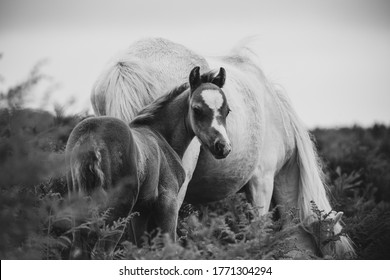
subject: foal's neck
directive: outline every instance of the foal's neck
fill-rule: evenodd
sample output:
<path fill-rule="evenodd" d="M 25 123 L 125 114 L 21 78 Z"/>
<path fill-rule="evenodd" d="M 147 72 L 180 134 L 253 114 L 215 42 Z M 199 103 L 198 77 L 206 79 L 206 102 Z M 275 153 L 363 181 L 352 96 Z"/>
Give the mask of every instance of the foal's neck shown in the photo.
<path fill-rule="evenodd" d="M 178 96 L 163 108 L 159 113 L 159 117 L 154 123 L 150 125 L 153 129 L 160 133 L 179 156 L 181 160 L 185 152 L 195 135 L 190 124 L 189 115 L 189 99 L 190 91 L 188 90 Z"/>

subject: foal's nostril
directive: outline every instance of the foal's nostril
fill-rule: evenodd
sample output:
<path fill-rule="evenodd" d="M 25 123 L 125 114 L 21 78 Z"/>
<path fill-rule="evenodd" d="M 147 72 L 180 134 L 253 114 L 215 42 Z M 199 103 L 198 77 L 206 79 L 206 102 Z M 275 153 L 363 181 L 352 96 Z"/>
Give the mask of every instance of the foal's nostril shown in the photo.
<path fill-rule="evenodd" d="M 219 153 L 223 152 L 224 146 L 220 141 L 216 141 L 215 144 L 215 150 L 218 154 Z"/>

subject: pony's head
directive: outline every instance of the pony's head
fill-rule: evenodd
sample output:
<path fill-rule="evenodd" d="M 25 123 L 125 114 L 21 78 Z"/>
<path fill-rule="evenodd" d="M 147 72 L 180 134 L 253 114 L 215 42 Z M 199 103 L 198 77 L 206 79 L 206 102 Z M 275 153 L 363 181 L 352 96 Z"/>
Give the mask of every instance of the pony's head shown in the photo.
<path fill-rule="evenodd" d="M 226 119 L 230 111 L 225 94 L 221 88 L 224 86 L 226 75 L 225 69 L 221 67 L 219 73 L 209 81 L 203 81 L 199 72 L 200 68 L 196 66 L 191 72 L 189 77 L 190 91 L 190 111 L 189 113 L 190 123 L 195 134 L 204 146 L 212 153 L 215 158 L 220 159 L 227 157 L 231 150 L 231 143 L 227 134 L 226 127 Z"/>

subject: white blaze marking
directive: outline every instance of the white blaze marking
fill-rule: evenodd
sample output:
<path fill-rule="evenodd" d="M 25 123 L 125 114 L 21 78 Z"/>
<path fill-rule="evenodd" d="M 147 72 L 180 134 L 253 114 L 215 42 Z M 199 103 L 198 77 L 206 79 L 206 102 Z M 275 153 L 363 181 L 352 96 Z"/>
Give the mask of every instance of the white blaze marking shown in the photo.
<path fill-rule="evenodd" d="M 224 139 L 226 142 L 230 143 L 225 127 L 222 125 L 217 121 L 217 117 L 220 116 L 219 110 L 223 104 L 223 98 L 221 93 L 217 90 L 204 90 L 201 94 L 202 97 L 205 103 L 213 112 L 213 119 L 211 124 L 211 128 L 212 127 L 218 131 Z"/>
<path fill-rule="evenodd" d="M 223 103 L 223 99 L 221 94 L 219 91 L 215 90 L 205 90 L 203 91 L 202 91 L 201 95 L 206 105 L 208 105 L 210 109 L 211 109 L 215 112 L 216 110 L 220 109 Z"/>
<path fill-rule="evenodd" d="M 230 143 L 225 127 L 219 123 L 218 122 L 216 118 L 216 115 L 214 115 L 214 118 L 211 124 L 211 126 L 219 132 L 226 142 Z"/>

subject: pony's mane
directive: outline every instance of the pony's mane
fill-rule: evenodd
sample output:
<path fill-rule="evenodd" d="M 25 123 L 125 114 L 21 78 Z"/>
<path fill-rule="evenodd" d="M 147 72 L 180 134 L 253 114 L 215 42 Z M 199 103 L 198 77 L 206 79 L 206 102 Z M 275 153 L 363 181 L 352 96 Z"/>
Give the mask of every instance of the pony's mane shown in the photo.
<path fill-rule="evenodd" d="M 173 100 L 184 92 L 189 89 L 189 83 L 187 82 L 173 89 L 166 94 L 160 97 L 154 101 L 150 104 L 143 108 L 133 120 L 130 124 L 137 125 L 144 125 L 149 124 L 154 121 L 159 112 L 168 104 L 173 101 Z M 217 74 L 216 70 L 212 70 L 201 75 L 201 83 L 211 83 Z"/>
<path fill-rule="evenodd" d="M 157 98 L 157 94 L 160 90 L 160 85 L 155 79 L 156 72 L 152 67 L 137 57 L 121 53 L 118 56 L 112 59 L 94 83 L 91 94 L 91 101 L 95 115 L 106 115 L 114 117 L 130 122 L 145 105 L 149 104 Z"/>

